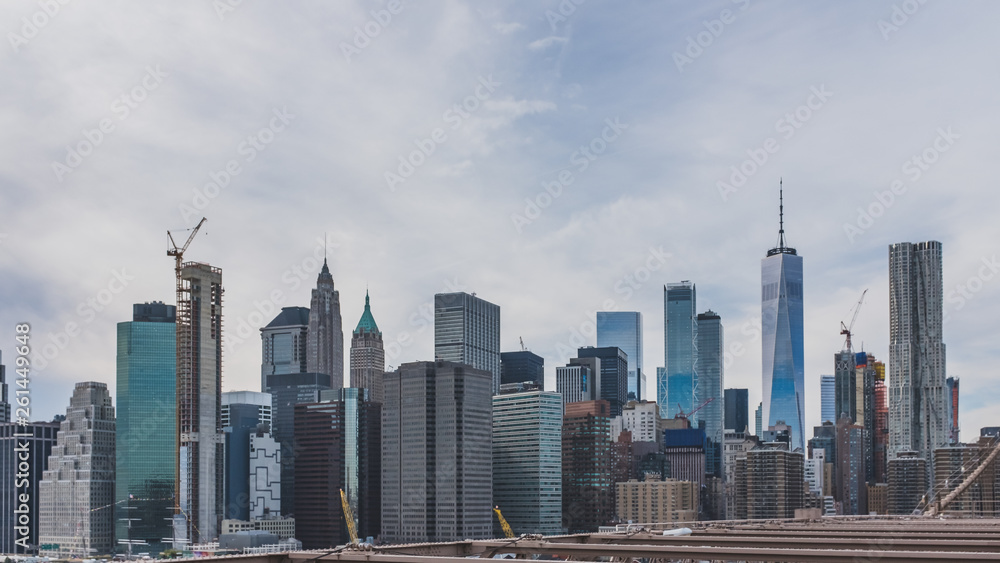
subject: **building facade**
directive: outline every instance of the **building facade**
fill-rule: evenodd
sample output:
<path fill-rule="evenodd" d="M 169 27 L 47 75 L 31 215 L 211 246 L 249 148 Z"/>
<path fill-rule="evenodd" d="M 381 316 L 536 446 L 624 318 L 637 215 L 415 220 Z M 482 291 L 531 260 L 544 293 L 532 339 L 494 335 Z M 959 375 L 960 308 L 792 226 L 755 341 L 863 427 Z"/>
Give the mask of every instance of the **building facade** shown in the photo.
<path fill-rule="evenodd" d="M 250 468 L 251 450 L 251 436 L 260 433 L 262 439 L 265 434 L 270 437 L 272 398 L 270 394 L 250 391 L 235 391 L 222 393 L 221 417 L 225 439 L 224 507 L 223 514 L 225 519 L 249 520 L 253 517 L 251 507 L 252 502 L 261 503 L 276 502 L 280 512 L 280 489 L 275 491 L 251 491 L 251 482 L 257 485 L 257 477 Z M 270 475 L 266 474 L 261 475 L 265 483 L 273 478 L 281 479 L 279 474 Z M 268 498 L 257 496 L 261 493 L 266 494 Z"/>
<path fill-rule="evenodd" d="M 565 406 L 562 430 L 562 446 L 563 526 L 571 533 L 597 532 L 599 526 L 605 525 L 613 519 L 614 511 L 612 492 L 610 443 L 610 406 L 606 400 L 570 403 Z"/>
<path fill-rule="evenodd" d="M 646 377 L 643 368 L 643 343 L 642 314 L 638 312 L 596 312 L 596 339 L 598 348 L 615 347 L 622 349 L 626 354 L 628 361 L 628 376 L 626 394 L 626 400 L 644 400 L 645 394 Z"/>
<path fill-rule="evenodd" d="M 557 392 L 561 395 L 564 404 L 587 401 L 599 400 L 601 387 L 601 359 L 596 358 L 572 358 L 567 366 L 556 367 L 556 382 Z"/>
<path fill-rule="evenodd" d="M 698 381 L 695 408 L 700 407 L 694 415 L 697 426 L 704 429 L 708 440 L 706 455 L 706 469 L 709 474 L 719 478 L 723 477 L 723 459 L 722 452 L 725 424 L 724 365 L 724 329 L 719 315 L 710 310 L 697 316 Z"/>
<path fill-rule="evenodd" d="M 114 511 L 109 509 L 115 502 L 115 420 L 114 407 L 106 384 L 97 382 L 76 383 L 65 419 L 61 423 L 56 445 L 52 448 L 47 467 L 39 484 L 39 533 L 40 555 L 60 558 L 79 557 L 83 558 L 114 553 L 115 547 Z"/>
<path fill-rule="evenodd" d="M 748 389 L 725 389 L 724 394 L 724 429 L 739 433 L 746 433 L 750 431 L 749 424 L 749 412 Z"/>
<path fill-rule="evenodd" d="M 821 423 L 826 422 L 835 423 L 837 418 L 836 397 L 836 379 L 835 375 L 821 375 Z"/>
<path fill-rule="evenodd" d="M 303 373 L 308 371 L 307 352 L 309 320 L 309 308 L 294 306 L 292 307 L 283 307 L 278 315 L 264 327 L 260 328 L 262 344 L 261 389 L 266 388 L 266 377 L 273 375 L 295 373 Z"/>
<path fill-rule="evenodd" d="M 490 372 L 493 378 L 493 394 L 499 393 L 500 379 L 500 307 L 475 296 L 462 292 L 435 295 L 435 360 L 440 360 L 464 364 Z"/>
<path fill-rule="evenodd" d="M 644 481 L 633 480 L 617 483 L 617 509 L 619 517 L 624 521 L 639 523 L 691 522 L 698 520 L 699 504 L 699 492 L 695 483 L 672 479 L 660 480 L 650 474 Z"/>
<path fill-rule="evenodd" d="M 804 455 L 800 452 L 789 452 L 786 444 L 766 443 L 747 452 L 746 470 L 747 490 L 747 519 L 794 518 L 796 509 L 803 507 L 804 493 Z"/>
<path fill-rule="evenodd" d="M 13 423 L 0 423 L 0 552 L 11 554 L 33 554 L 39 542 L 39 484 L 46 469 L 51 451 L 57 440 L 60 424 L 56 422 L 35 422 L 24 425 Z M 22 495 L 27 495 L 27 502 L 23 501 Z M 23 470 L 27 463 L 27 471 Z"/>
<path fill-rule="evenodd" d="M 500 353 L 501 376 L 501 385 L 506 384 L 528 382 L 544 386 L 544 358 L 526 350 L 512 352 L 504 352 Z"/>
<path fill-rule="evenodd" d="M 611 417 L 619 416 L 627 401 L 628 367 L 628 359 L 624 350 L 616 347 L 586 347 L 577 349 L 579 359 L 596 358 L 600 360 L 599 399 L 609 402 Z"/>
<path fill-rule="evenodd" d="M 916 452 L 897 452 L 896 456 L 888 461 L 888 514 L 907 515 L 912 514 L 920 506 L 923 499 L 930 494 L 927 475 L 926 460 Z"/>
<path fill-rule="evenodd" d="M 661 409 L 661 416 L 667 418 L 676 414 L 678 408 L 686 414 L 694 410 L 698 379 L 697 367 L 698 363 L 697 332 L 698 328 L 696 308 L 696 288 L 694 283 L 687 281 L 664 286 L 665 381 L 657 381 L 657 401 Z"/>
<path fill-rule="evenodd" d="M 307 372 L 327 374 L 331 379 L 331 387 L 337 389 L 344 386 L 344 338 L 339 293 L 336 288 L 325 258 L 324 263 L 317 280 L 316 288 L 312 290 L 309 314 L 309 329 L 307 335 Z"/>
<path fill-rule="evenodd" d="M 383 375 L 385 371 L 385 355 L 382 334 L 377 325 L 371 312 L 369 295 L 366 291 L 365 308 L 361 318 L 352 335 L 350 355 L 350 388 L 367 389 L 371 400 L 378 403 L 382 402 L 384 393 L 383 386 Z"/>

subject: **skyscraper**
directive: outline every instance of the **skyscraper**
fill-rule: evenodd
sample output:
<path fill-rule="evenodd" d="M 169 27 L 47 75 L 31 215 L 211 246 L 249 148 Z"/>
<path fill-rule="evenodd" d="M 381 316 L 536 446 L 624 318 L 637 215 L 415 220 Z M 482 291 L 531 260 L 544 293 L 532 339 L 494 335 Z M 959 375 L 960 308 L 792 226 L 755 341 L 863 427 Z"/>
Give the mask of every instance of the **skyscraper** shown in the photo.
<path fill-rule="evenodd" d="M 567 366 L 556 367 L 556 384 L 557 392 L 561 395 L 563 404 L 578 402 L 598 400 L 600 396 L 601 382 L 601 358 L 595 357 L 591 358 L 572 358 Z"/>
<path fill-rule="evenodd" d="M 625 351 L 628 359 L 627 400 L 640 400 L 644 399 L 646 377 L 643 368 L 643 345 L 642 314 L 638 312 L 596 312 L 596 328 L 597 347 L 617 347 Z"/>
<path fill-rule="evenodd" d="M 489 371 L 451 362 L 438 360 L 434 362 L 414 362 L 401 365 L 397 370 L 385 374 L 385 398 L 382 421 L 382 535 L 384 541 L 405 543 L 482 539 L 492 537 L 492 449 L 491 394 L 494 377 Z"/>
<path fill-rule="evenodd" d="M 836 383 L 835 375 L 821 375 L 821 422 L 836 422 L 837 417 L 836 412 Z"/>
<path fill-rule="evenodd" d="M 266 379 L 268 375 L 308 372 L 307 351 L 309 320 L 309 309 L 302 307 L 283 307 L 280 313 L 266 326 L 260 329 L 262 344 L 261 385 L 262 391 L 266 386 Z"/>
<path fill-rule="evenodd" d="M 6 374 L 5 367 L 2 363 L 2 351 L 0 351 L 0 423 L 10 422 L 11 411 L 8 396 L 8 385 L 6 381 Z"/>
<path fill-rule="evenodd" d="M 790 427 L 791 449 L 804 448 L 804 382 L 803 261 L 794 248 L 786 246 L 783 225 L 783 194 L 781 194 L 779 211 L 780 221 L 778 246 L 769 250 L 761 263 L 761 282 L 762 292 L 763 426 L 771 427 L 782 421 Z"/>
<path fill-rule="evenodd" d="M 47 466 L 49 456 L 56 441 L 60 425 L 56 422 L 36 422 L 25 425 L 9 422 L 0 424 L 0 552 L 11 554 L 33 554 L 39 538 L 39 519 L 30 515 L 39 515 L 39 483 Z M 28 515 L 28 525 L 17 521 L 24 515 Z M 21 495 L 28 495 L 25 503 Z M 26 454 L 29 460 L 23 459 Z"/>
<path fill-rule="evenodd" d="M 578 357 L 582 359 L 589 358 L 600 358 L 600 373 L 599 398 L 608 401 L 610 410 L 610 416 L 615 417 L 620 415 L 627 399 L 628 359 L 625 352 L 617 347 L 586 347 L 578 349 Z"/>
<path fill-rule="evenodd" d="M 312 292 L 309 314 L 309 328 L 307 338 L 307 372 L 327 374 L 331 377 L 331 387 L 335 389 L 344 387 L 344 343 L 339 293 L 334 287 L 334 282 L 325 258 L 323 266 L 317 280 L 317 286 Z"/>
<path fill-rule="evenodd" d="M 570 533 L 583 533 L 596 532 L 598 527 L 606 524 L 612 520 L 614 511 L 611 476 L 610 408 L 606 400 L 573 403 L 566 405 L 562 429 L 562 450 L 563 524 Z"/>
<path fill-rule="evenodd" d="M 679 409 L 685 413 L 689 413 L 694 409 L 697 392 L 698 378 L 697 366 L 698 362 L 697 333 L 696 294 L 695 284 L 687 281 L 664 286 L 665 350 L 666 381 L 662 382 L 658 381 L 658 401 L 661 411 L 661 416 L 665 418 L 672 417 Z M 661 389 L 661 382 L 666 386 Z"/>
<path fill-rule="evenodd" d="M 959 444 L 959 400 L 960 378 L 956 377 L 948 377 L 946 380 L 947 394 L 948 418 L 948 429 L 949 443 L 954 444 Z"/>
<path fill-rule="evenodd" d="M 385 369 L 385 357 L 382 334 L 377 325 L 371 312 L 369 295 L 366 291 L 364 311 L 352 335 L 350 354 L 350 388 L 368 389 L 370 400 L 382 404 L 384 394 L 383 387 L 383 376 Z"/>
<path fill-rule="evenodd" d="M 839 424 L 840 417 L 845 415 L 850 419 L 850 423 L 863 425 L 863 379 L 858 379 L 858 371 L 855 364 L 856 359 L 853 351 L 845 350 L 835 354 L 834 360 L 835 364 L 835 402 L 836 420 Z"/>
<path fill-rule="evenodd" d="M 251 502 L 255 501 L 261 502 L 272 501 L 277 502 L 280 510 L 280 489 L 273 491 L 275 498 L 261 499 L 251 491 L 252 481 L 255 485 L 258 477 L 253 474 L 250 467 L 251 453 L 251 435 L 270 433 L 272 398 L 268 393 L 245 391 L 231 391 L 222 394 L 221 414 L 225 443 L 224 518 L 248 521 L 255 516 L 263 516 L 251 514 Z M 260 475 L 264 483 L 272 478 L 280 481 L 280 475 Z"/>
<path fill-rule="evenodd" d="M 526 350 L 521 351 L 505 352 L 500 353 L 501 363 L 501 384 L 529 382 L 544 386 L 544 358 Z"/>
<path fill-rule="evenodd" d="M 106 384 L 97 382 L 76 383 L 65 419 L 61 423 L 56 445 L 52 449 L 47 468 L 39 485 L 39 543 L 49 547 L 41 549 L 40 555 L 55 557 L 87 557 L 94 554 L 110 554 L 115 547 L 114 526 L 114 511 L 106 509 L 115 503 L 115 420 L 114 409 Z"/>
<path fill-rule="evenodd" d="M 133 320 L 117 324 L 116 429 L 116 476 L 114 516 L 115 535 L 118 540 L 132 540 L 149 544 L 150 553 L 158 553 L 170 546 L 163 540 L 174 535 L 169 518 L 173 512 L 176 478 L 175 460 L 178 452 L 176 409 L 176 307 L 159 302 L 133 305 Z"/>
<path fill-rule="evenodd" d="M 222 321 L 223 293 L 221 269 L 203 263 L 187 262 L 181 266 L 176 313 L 177 393 L 178 470 L 179 484 L 177 488 L 178 510 L 175 516 L 174 538 L 199 543 L 209 542 L 218 535 L 218 524 L 223 502 L 223 439 L 221 423 L 222 347 L 223 326 Z"/>
<path fill-rule="evenodd" d="M 725 422 L 724 367 L 724 329 L 719 315 L 710 310 L 697 316 L 698 383 L 696 399 L 699 410 L 694 415 L 699 427 L 703 427 L 710 444 L 706 453 L 707 472 L 717 477 L 723 477 L 722 456 Z"/>
<path fill-rule="evenodd" d="M 500 307 L 475 296 L 462 292 L 435 295 L 435 359 L 464 364 L 490 372 L 493 377 L 493 394 L 499 394 L 500 376 Z"/>
<path fill-rule="evenodd" d="M 889 454 L 891 460 L 903 451 L 915 451 L 924 461 L 929 480 L 933 465 L 933 450 L 948 443 L 947 403 L 945 374 L 946 352 L 942 337 L 943 305 L 942 246 L 939 241 L 916 243 L 897 243 L 889 246 L 890 355 L 889 394 Z"/>
<path fill-rule="evenodd" d="M 726 430 L 732 430 L 737 433 L 747 433 L 749 430 L 749 414 L 748 389 L 739 389 L 731 388 L 724 391 L 725 422 L 724 426 Z"/>

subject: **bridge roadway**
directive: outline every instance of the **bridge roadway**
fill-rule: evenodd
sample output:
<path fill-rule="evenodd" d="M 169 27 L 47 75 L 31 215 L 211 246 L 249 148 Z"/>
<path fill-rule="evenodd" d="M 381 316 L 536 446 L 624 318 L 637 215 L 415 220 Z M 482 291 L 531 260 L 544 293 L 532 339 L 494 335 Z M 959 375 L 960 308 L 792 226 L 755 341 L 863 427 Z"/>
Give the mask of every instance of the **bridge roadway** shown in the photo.
<path fill-rule="evenodd" d="M 847 561 L 881 563 L 968 561 L 1000 561 L 1000 519 L 876 518 L 827 518 L 812 521 L 790 520 L 689 523 L 693 533 L 688 536 L 663 536 L 660 531 L 675 525 L 645 524 L 649 530 L 612 534 L 579 534 L 560 536 L 528 536 L 513 540 L 501 539 L 381 546 L 364 549 L 348 549 L 224 557 L 246 563 L 318 563 L 338 561 L 360 561 L 394 563 L 428 562 L 455 563 L 474 557 L 488 558 L 498 554 L 514 554 L 520 558 L 529 558 L 533 555 L 552 555 L 584 561 L 605 557 L 627 561 L 633 557 L 656 559 L 662 561 L 760 561 L 818 563 Z"/>

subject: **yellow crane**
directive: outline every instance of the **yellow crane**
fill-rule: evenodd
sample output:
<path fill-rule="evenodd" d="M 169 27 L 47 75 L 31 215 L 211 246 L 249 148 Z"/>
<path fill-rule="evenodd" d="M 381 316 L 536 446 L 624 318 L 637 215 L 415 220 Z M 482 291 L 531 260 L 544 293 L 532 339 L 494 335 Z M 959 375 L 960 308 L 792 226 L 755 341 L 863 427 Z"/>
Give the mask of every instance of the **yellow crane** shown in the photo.
<path fill-rule="evenodd" d="M 358 538 L 355 520 L 354 516 L 346 495 L 343 489 L 340 489 L 340 493 L 343 511 L 349 534 L 351 543 L 356 545 L 358 542 Z"/>
<path fill-rule="evenodd" d="M 496 514 L 506 538 L 514 538 L 516 537 L 508 523 L 501 513 L 501 512 L 498 506 L 493 509 Z"/>

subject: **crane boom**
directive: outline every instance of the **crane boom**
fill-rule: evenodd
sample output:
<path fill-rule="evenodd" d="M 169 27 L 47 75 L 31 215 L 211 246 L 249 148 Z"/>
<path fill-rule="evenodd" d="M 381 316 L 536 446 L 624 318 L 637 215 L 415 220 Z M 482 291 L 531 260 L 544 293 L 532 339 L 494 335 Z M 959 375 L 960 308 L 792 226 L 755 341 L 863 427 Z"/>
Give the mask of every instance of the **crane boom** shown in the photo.
<path fill-rule="evenodd" d="M 853 351 L 852 342 L 852 331 L 864 299 L 868 289 L 866 288 L 861 295 L 861 296 L 854 308 L 854 312 L 849 325 L 844 325 L 846 324 L 841 320 L 841 329 L 840 334 L 846 336 L 845 345 L 845 351 Z"/>
<path fill-rule="evenodd" d="M 507 539 L 515 538 L 516 537 L 508 523 L 501 513 L 501 512 L 498 506 L 493 509 L 497 516 L 502 529 Z"/>
<path fill-rule="evenodd" d="M 346 495 L 343 489 L 340 489 L 340 492 L 342 507 L 351 543 L 354 544 L 358 543 L 358 536 L 354 516 Z"/>

